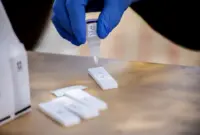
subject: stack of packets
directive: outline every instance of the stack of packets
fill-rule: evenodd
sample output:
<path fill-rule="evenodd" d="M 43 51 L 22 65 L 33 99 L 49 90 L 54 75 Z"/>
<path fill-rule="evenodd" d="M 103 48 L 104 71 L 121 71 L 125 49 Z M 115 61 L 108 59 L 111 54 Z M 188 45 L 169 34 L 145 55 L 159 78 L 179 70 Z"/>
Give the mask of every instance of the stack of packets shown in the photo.
<path fill-rule="evenodd" d="M 75 125 L 80 123 L 82 118 L 82 120 L 86 120 L 94 118 L 98 116 L 99 116 L 100 111 L 105 110 L 108 108 L 107 104 L 103 101 L 91 95 L 83 90 L 84 89 L 88 87 L 82 86 L 72 86 L 52 91 L 52 92 L 57 98 L 49 102 L 39 104 L 39 107 L 41 111 L 59 123 L 67 127 Z"/>

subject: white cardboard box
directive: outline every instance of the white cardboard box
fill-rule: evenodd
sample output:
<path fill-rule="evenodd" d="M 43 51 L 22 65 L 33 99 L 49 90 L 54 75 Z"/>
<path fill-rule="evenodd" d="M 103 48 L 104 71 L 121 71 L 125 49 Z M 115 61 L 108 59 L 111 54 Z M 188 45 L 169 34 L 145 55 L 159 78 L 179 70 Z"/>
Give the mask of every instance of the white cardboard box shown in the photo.
<path fill-rule="evenodd" d="M 23 46 L 19 41 L 14 32 L 1 2 L 0 0 L 0 21 L 1 19 L 0 26 L 0 126 L 20 116 L 25 113 L 30 111 L 30 98 L 29 77 L 28 72 L 27 55 L 25 50 Z"/>

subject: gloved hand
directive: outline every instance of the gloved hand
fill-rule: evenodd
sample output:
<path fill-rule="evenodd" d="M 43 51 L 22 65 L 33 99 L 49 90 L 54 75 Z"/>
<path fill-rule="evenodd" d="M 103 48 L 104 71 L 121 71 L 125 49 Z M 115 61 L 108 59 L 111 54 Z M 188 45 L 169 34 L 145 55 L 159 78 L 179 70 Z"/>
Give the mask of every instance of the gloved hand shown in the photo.
<path fill-rule="evenodd" d="M 56 0 L 55 0 L 53 8 L 53 13 L 52 20 L 57 30 L 62 37 L 68 40 L 73 44 L 78 45 L 84 44 L 86 41 L 86 28 L 85 13 L 85 9 L 88 4 L 88 3 L 92 1 L 94 4 L 91 6 L 98 7 L 100 2 L 105 2 L 101 5 L 104 5 L 103 9 L 99 17 L 97 25 L 97 32 L 99 37 L 103 39 L 103 38 L 107 37 L 110 32 L 118 25 L 124 12 L 132 2 L 137 0 Z"/>

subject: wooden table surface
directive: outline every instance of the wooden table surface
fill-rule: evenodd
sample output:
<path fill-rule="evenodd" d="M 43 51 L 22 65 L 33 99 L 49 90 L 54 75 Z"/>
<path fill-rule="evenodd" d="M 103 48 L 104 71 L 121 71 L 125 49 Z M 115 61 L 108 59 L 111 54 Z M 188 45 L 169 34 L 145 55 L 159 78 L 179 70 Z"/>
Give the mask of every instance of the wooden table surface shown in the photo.
<path fill-rule="evenodd" d="M 200 68 L 168 65 L 155 64 L 135 62 L 122 62 L 114 60 L 100 60 L 100 65 L 104 66 L 109 72 L 119 83 L 119 87 L 120 88 L 108 91 L 102 91 L 89 76 L 87 72 L 87 69 L 95 66 L 92 58 L 88 57 L 66 56 L 49 54 L 29 53 L 30 78 L 31 82 L 32 112 L 12 122 L 0 127 L 0 135 L 135 135 L 199 135 L 200 131 L 199 127 L 200 123 Z M 69 128 L 62 127 L 47 117 L 38 110 L 38 104 L 54 98 L 50 93 L 51 90 L 77 84 L 80 85 L 85 85 L 89 87 L 88 92 L 104 100 L 109 105 L 109 109 L 102 112 L 100 116 L 92 120 L 84 121 L 79 125 Z"/>

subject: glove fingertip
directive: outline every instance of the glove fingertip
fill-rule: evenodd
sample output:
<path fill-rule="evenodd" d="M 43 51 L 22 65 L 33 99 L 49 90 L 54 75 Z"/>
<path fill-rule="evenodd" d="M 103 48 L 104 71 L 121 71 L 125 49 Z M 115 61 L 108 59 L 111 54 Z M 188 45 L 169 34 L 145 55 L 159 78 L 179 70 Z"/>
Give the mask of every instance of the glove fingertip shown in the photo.
<path fill-rule="evenodd" d="M 97 24 L 97 33 L 99 37 L 99 38 L 103 39 L 107 37 L 110 32 L 107 25 L 106 25 L 105 21 L 102 20 L 104 20 L 102 16 L 100 16 L 100 17 Z"/>
<path fill-rule="evenodd" d="M 83 44 L 85 44 L 86 40 L 86 36 L 81 36 L 83 37 L 79 37 L 78 40 L 80 45 Z"/>
<path fill-rule="evenodd" d="M 104 26 L 99 26 L 97 29 L 97 33 L 99 37 L 99 38 L 104 39 L 106 38 L 108 34 L 105 30 Z"/>
<path fill-rule="evenodd" d="M 52 16 L 52 21 L 56 29 L 57 30 L 61 37 L 67 40 L 73 44 L 77 46 L 81 45 L 80 44 L 76 39 L 75 41 L 75 38 L 64 30 L 60 25 L 58 22 L 58 21 L 55 16 Z"/>
<path fill-rule="evenodd" d="M 80 46 L 81 44 L 76 40 L 72 40 L 71 42 L 73 45 Z"/>
<path fill-rule="evenodd" d="M 56 18 L 57 17 L 52 16 L 52 18 L 51 18 L 54 25 L 56 29 L 62 38 L 66 39 L 67 40 L 73 44 L 77 46 L 81 46 L 80 45 L 85 43 L 86 42 L 86 38 L 80 38 L 80 36 L 78 40 L 73 36 L 75 35 L 70 35 L 68 32 L 63 29 Z"/>
<path fill-rule="evenodd" d="M 60 26 L 56 19 L 56 17 L 55 19 L 53 16 L 52 21 L 56 29 L 60 35 L 62 37 L 67 40 L 71 41 L 71 36 L 66 33 Z"/>

